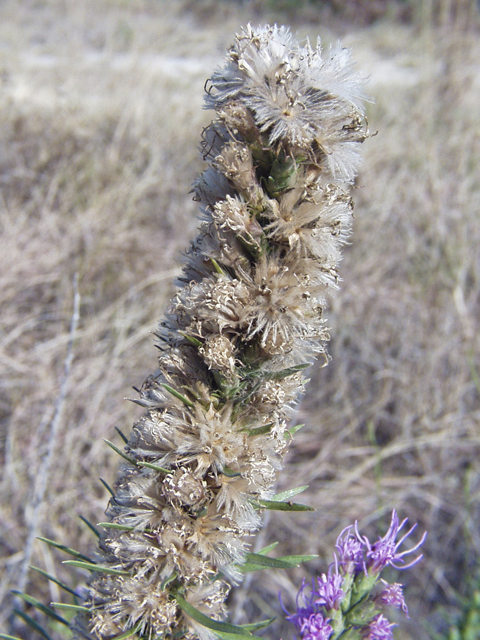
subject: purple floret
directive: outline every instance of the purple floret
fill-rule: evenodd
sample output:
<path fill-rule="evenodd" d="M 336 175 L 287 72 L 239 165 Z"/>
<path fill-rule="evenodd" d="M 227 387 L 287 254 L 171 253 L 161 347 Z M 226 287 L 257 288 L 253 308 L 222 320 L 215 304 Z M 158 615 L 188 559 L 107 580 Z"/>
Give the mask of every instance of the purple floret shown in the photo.
<path fill-rule="evenodd" d="M 390 623 L 382 614 L 378 614 L 370 623 L 366 629 L 366 635 L 363 636 L 365 640 L 393 640 L 393 633 L 392 629 L 397 625 Z"/>
<path fill-rule="evenodd" d="M 420 561 L 423 555 L 420 555 L 407 565 L 400 566 L 396 563 L 403 563 L 405 555 L 415 552 L 423 543 L 427 534 L 425 532 L 420 541 L 412 548 L 401 553 L 397 553 L 397 551 L 407 537 L 413 532 L 417 525 L 413 525 L 408 532 L 404 534 L 398 542 L 396 540 L 397 536 L 408 520 L 406 517 L 400 524 L 395 510 L 393 510 L 391 524 L 386 534 L 372 545 L 366 536 L 361 537 L 355 524 L 355 530 L 358 540 L 363 542 L 366 549 L 366 567 L 369 572 L 375 573 L 379 573 L 385 566 L 390 565 L 397 569 L 406 569 L 411 567 Z"/>
<path fill-rule="evenodd" d="M 403 585 L 398 583 L 389 584 L 382 580 L 384 582 L 385 586 L 383 590 L 378 597 L 378 598 L 383 604 L 401 609 L 405 614 L 407 618 L 409 617 L 408 613 L 408 609 L 404 598 L 403 591 Z"/>
<path fill-rule="evenodd" d="M 344 596 L 344 592 L 341 587 L 343 581 L 343 577 L 337 573 L 330 570 L 327 575 L 323 574 L 317 578 L 318 587 L 313 594 L 313 603 L 319 606 L 323 606 L 328 610 L 339 610 L 340 603 Z"/>
<path fill-rule="evenodd" d="M 364 545 L 363 539 L 350 533 L 354 526 L 350 525 L 343 530 L 338 537 L 336 543 L 336 557 L 340 565 L 345 573 L 351 573 L 364 569 L 363 549 Z"/>

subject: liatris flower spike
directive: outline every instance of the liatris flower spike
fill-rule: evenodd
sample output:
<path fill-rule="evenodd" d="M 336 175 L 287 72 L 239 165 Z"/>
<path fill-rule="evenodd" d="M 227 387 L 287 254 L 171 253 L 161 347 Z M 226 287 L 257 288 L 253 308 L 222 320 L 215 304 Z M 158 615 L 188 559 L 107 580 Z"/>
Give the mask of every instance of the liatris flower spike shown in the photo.
<path fill-rule="evenodd" d="M 349 191 L 359 164 L 358 146 L 368 135 L 362 104 L 362 80 L 353 71 L 349 52 L 337 45 L 324 55 L 320 47 L 300 46 L 285 27 L 247 28 L 237 35 L 223 67 L 215 72 L 207 88 L 206 107 L 215 110 L 215 119 L 203 132 L 202 151 L 208 166 L 193 187 L 203 215 L 200 231 L 188 252 L 178 292 L 160 328 L 160 373 L 146 379 L 138 401 L 147 412 L 135 425 L 123 451 L 112 445 L 124 460 L 107 512 L 109 521 L 101 524 L 98 553 L 93 559 L 77 558 L 69 563 L 92 572 L 87 597 L 76 606 L 80 612 L 73 625 L 76 636 L 106 640 L 129 636 L 140 638 L 208 638 L 233 633 L 247 635 L 252 631 L 224 623 L 229 583 L 238 581 L 244 571 L 294 566 L 293 560 L 248 553 L 245 538 L 260 527 L 262 509 L 306 510 L 290 501 L 304 487 L 273 495 L 272 487 L 295 428 L 286 426 L 305 383 L 304 371 L 318 355 L 328 359 L 325 347 L 329 337 L 323 316 L 326 294 L 337 287 L 340 252 L 349 235 L 353 206 Z M 335 609 L 339 598 L 335 584 L 323 587 L 321 598 Z M 329 623 L 318 616 L 317 625 L 325 635 Z"/>
<path fill-rule="evenodd" d="M 426 532 L 415 546 L 403 552 L 397 550 L 417 526 L 411 527 L 397 542 L 397 536 L 406 524 L 407 518 L 400 523 L 397 514 L 393 511 L 390 526 L 385 536 L 372 544 L 366 536 L 360 536 L 357 523 L 343 530 L 337 540 L 334 561 L 327 574 L 323 574 L 309 585 L 304 581 L 297 597 L 297 611 L 291 614 L 282 606 L 287 614 L 286 619 L 293 624 L 302 640 L 392 640 L 394 625 L 383 614 L 392 607 L 401 609 L 408 618 L 408 610 L 403 594 L 403 586 L 397 583 L 391 584 L 380 578 L 381 571 L 389 565 L 397 569 L 407 569 L 418 563 L 423 555 L 419 555 L 407 564 L 403 564 L 405 556 L 416 552 L 426 539 Z"/>

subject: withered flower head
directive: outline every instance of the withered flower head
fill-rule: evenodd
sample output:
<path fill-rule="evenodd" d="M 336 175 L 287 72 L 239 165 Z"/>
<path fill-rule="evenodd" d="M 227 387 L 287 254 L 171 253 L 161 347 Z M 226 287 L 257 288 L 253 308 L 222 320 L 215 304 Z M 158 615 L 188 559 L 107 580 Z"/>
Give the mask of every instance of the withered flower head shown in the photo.
<path fill-rule="evenodd" d="M 214 121 L 203 133 L 202 153 L 209 166 L 194 184 L 194 193 L 201 206 L 201 227 L 188 252 L 178 291 L 159 330 L 160 372 L 146 381 L 138 401 L 147 411 L 136 423 L 125 450 L 126 464 L 122 467 L 107 513 L 111 520 L 99 542 L 98 567 L 90 581 L 85 613 L 77 617 L 74 627 L 78 635 L 108 640 L 131 631 L 144 638 L 212 638 L 216 634 L 190 615 L 192 608 L 216 620 L 225 619 L 226 580 L 237 581 L 246 550 L 245 538 L 260 526 L 261 501 L 271 499 L 274 480 L 291 436 L 286 424 L 305 384 L 304 369 L 319 355 L 326 357 L 327 330 L 323 318 L 326 294 L 338 284 L 337 266 L 350 229 L 352 206 L 348 190 L 358 167 L 358 145 L 367 135 L 361 103 L 363 82 L 353 73 L 349 53 L 337 46 L 323 56 L 320 46 L 299 46 L 287 28 L 271 26 L 255 29 L 249 26 L 239 33 L 223 67 L 212 75 L 205 105 L 215 111 Z"/>

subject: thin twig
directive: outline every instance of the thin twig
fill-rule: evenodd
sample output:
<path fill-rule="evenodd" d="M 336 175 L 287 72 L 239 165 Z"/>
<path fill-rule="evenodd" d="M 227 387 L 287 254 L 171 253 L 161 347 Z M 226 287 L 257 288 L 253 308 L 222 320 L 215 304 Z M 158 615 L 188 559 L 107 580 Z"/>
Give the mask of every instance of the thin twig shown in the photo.
<path fill-rule="evenodd" d="M 28 533 L 24 549 L 24 557 L 19 571 L 16 589 L 23 593 L 27 585 L 29 568 L 33 551 L 33 545 L 41 525 L 42 509 L 52 461 L 61 422 L 62 413 L 66 398 L 73 359 L 73 350 L 74 340 L 80 316 L 80 295 L 78 291 L 78 277 L 75 273 L 73 285 L 74 291 L 73 311 L 71 318 L 67 353 L 64 363 L 64 371 L 59 394 L 56 401 L 53 416 L 46 431 L 47 435 L 47 449 L 42 459 L 36 475 L 32 500 L 28 506 L 32 513 L 28 526 Z M 14 606 L 23 607 L 23 601 L 18 598 Z"/>

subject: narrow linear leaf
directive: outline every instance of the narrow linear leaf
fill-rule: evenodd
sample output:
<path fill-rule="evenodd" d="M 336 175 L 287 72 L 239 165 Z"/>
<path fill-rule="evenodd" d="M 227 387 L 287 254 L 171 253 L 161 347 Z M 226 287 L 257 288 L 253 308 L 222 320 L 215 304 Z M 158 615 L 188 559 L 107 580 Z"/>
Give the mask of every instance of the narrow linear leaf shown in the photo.
<path fill-rule="evenodd" d="M 251 640 L 253 636 L 254 637 L 258 637 L 259 636 L 248 635 L 244 633 L 239 633 L 239 634 L 231 632 L 223 632 L 216 630 L 215 629 L 215 634 L 220 638 L 223 640 Z"/>
<path fill-rule="evenodd" d="M 283 379 L 306 369 L 312 365 L 309 363 L 302 364 L 287 368 L 283 370 L 275 372 L 269 372 L 267 377 L 270 379 Z"/>
<path fill-rule="evenodd" d="M 124 442 L 126 444 L 128 444 L 128 439 L 123 433 L 116 425 L 115 427 L 114 427 L 117 432 L 121 438 Z"/>
<path fill-rule="evenodd" d="M 100 537 L 100 533 L 93 524 L 89 522 L 86 518 L 81 515 L 79 515 L 79 517 L 87 526 L 94 534 L 98 539 Z"/>
<path fill-rule="evenodd" d="M 263 500 L 258 500 L 259 507 L 271 510 L 290 511 L 315 511 L 315 509 L 309 506 L 301 504 L 286 502 L 282 502 Z"/>
<path fill-rule="evenodd" d="M 273 558 L 259 554 L 251 553 L 247 553 L 245 557 L 246 557 L 246 563 L 270 568 L 289 569 L 296 565 L 281 558 Z"/>
<path fill-rule="evenodd" d="M 264 548 L 257 552 L 260 555 L 266 555 L 277 547 L 279 543 L 278 541 L 277 541 L 273 543 Z"/>
<path fill-rule="evenodd" d="M 292 566 L 297 566 L 301 564 L 312 560 L 319 557 L 317 554 L 312 554 L 308 555 L 296 555 L 282 556 L 280 559 L 287 562 L 292 563 Z"/>
<path fill-rule="evenodd" d="M 135 528 L 132 526 L 124 525 L 116 523 L 110 522 L 101 522 L 96 526 L 100 526 L 108 529 L 112 529 L 128 531 L 134 531 Z"/>
<path fill-rule="evenodd" d="M 33 597 L 21 592 L 14 590 L 10 591 L 21 598 L 26 602 L 57 622 L 58 622 L 66 626 L 70 625 L 66 620 L 59 616 L 51 609 Z"/>
<path fill-rule="evenodd" d="M 227 466 L 224 466 L 222 470 L 222 473 L 226 476 L 231 478 L 233 477 L 237 477 L 241 475 L 241 473 L 233 470 Z"/>
<path fill-rule="evenodd" d="M 286 430 L 285 434 L 285 438 L 293 437 L 297 431 L 298 431 L 306 425 L 304 424 L 298 424 Z"/>
<path fill-rule="evenodd" d="M 3 640 L 21 640 L 21 639 L 16 637 L 1 633 L 0 634 L 0 639 Z"/>
<path fill-rule="evenodd" d="M 288 490 L 281 492 L 275 495 L 271 499 L 271 501 L 280 502 L 287 501 L 306 490 L 308 487 L 308 485 L 303 486 Z"/>
<path fill-rule="evenodd" d="M 169 385 L 164 383 L 162 386 L 172 395 L 183 402 L 186 406 L 190 407 L 194 405 L 194 403 L 179 392 Z"/>
<path fill-rule="evenodd" d="M 241 625 L 241 628 L 250 632 L 264 628 L 271 624 L 277 618 L 272 618 L 265 620 L 254 623 L 249 624 Z"/>
<path fill-rule="evenodd" d="M 65 565 L 88 570 L 90 571 L 114 575 L 130 575 L 128 571 L 118 570 L 107 567 L 89 562 L 73 561 L 62 561 Z"/>
<path fill-rule="evenodd" d="M 214 620 L 204 614 L 191 605 L 178 594 L 175 594 L 174 597 L 179 607 L 188 615 L 197 622 L 208 628 L 218 632 L 231 634 L 237 640 L 239 639 L 239 636 L 244 635 L 244 630 L 240 627 L 232 624 Z M 249 633 L 247 637 L 251 640 L 252 636 Z"/>
<path fill-rule="evenodd" d="M 111 487 L 110 487 L 106 481 L 99 477 L 100 481 L 111 495 L 113 497 L 115 497 L 115 494 Z"/>
<path fill-rule="evenodd" d="M 130 637 L 135 634 L 139 631 L 141 627 L 141 623 L 138 624 L 138 625 L 118 636 L 116 636 L 111 640 L 125 640 L 126 638 Z"/>
<path fill-rule="evenodd" d="M 172 582 L 177 578 L 177 573 L 175 570 L 171 575 L 164 579 L 161 584 L 160 587 L 161 590 L 164 591 L 166 586 Z"/>
<path fill-rule="evenodd" d="M 79 605 L 64 603 L 52 602 L 51 605 L 52 606 L 56 608 L 61 609 L 68 611 L 73 611 L 81 613 L 82 612 L 87 612 L 89 611 L 89 607 Z"/>
<path fill-rule="evenodd" d="M 216 272 L 220 275 L 224 276 L 226 275 L 224 270 L 222 269 L 218 263 L 214 258 L 210 256 L 210 260 L 212 263 L 214 267 Z"/>
<path fill-rule="evenodd" d="M 192 344 L 197 347 L 201 347 L 203 344 L 202 342 L 193 336 L 190 335 L 185 332 L 179 331 L 178 333 L 181 335 Z"/>
<path fill-rule="evenodd" d="M 273 425 L 273 423 L 269 423 L 261 427 L 250 429 L 246 429 L 245 431 L 251 436 L 263 435 L 269 433 Z"/>
<path fill-rule="evenodd" d="M 30 569 L 38 573 L 52 582 L 55 583 L 64 590 L 72 595 L 76 597 L 77 595 L 74 590 L 73 590 L 56 578 L 52 576 L 45 571 L 39 568 L 30 565 Z"/>
<path fill-rule="evenodd" d="M 94 563 L 91 559 L 84 555 L 66 546 L 46 538 L 42 537 L 38 537 L 37 539 L 49 545 L 59 549 L 76 558 L 81 559 L 89 563 Z"/>
<path fill-rule="evenodd" d="M 123 452 L 117 447 L 107 439 L 103 440 L 120 456 L 132 464 L 136 466 L 136 461 Z"/>
<path fill-rule="evenodd" d="M 47 632 L 38 623 L 25 613 L 17 609 L 13 609 L 14 613 L 22 619 L 23 619 L 26 624 L 30 626 L 33 630 L 40 634 L 45 640 L 51 640 L 51 638 Z"/>
<path fill-rule="evenodd" d="M 238 566 L 238 570 L 243 574 L 245 574 L 260 571 L 265 570 L 267 567 L 252 563 L 247 562 L 242 565 Z"/>
<path fill-rule="evenodd" d="M 143 462 L 137 462 L 136 464 L 141 467 L 145 467 L 150 468 L 164 474 L 173 474 L 172 470 L 167 469 L 153 463 Z"/>

